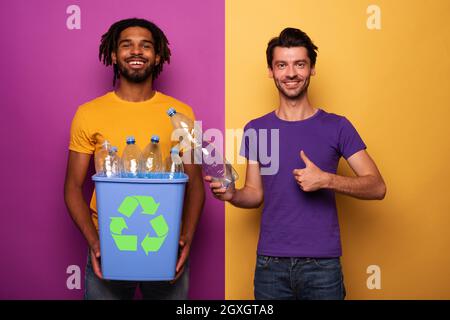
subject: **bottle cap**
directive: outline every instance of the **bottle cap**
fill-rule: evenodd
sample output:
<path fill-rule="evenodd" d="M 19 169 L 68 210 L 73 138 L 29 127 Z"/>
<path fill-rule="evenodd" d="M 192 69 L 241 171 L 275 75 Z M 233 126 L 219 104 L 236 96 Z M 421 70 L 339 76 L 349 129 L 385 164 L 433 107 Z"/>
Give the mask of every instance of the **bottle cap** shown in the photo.
<path fill-rule="evenodd" d="M 153 135 L 151 138 L 151 142 L 158 143 L 160 140 L 159 136 L 157 135 Z"/>
<path fill-rule="evenodd" d="M 172 117 L 175 113 L 176 115 L 176 110 L 173 108 L 169 108 L 167 111 L 168 116 Z"/>
<path fill-rule="evenodd" d="M 117 152 L 118 150 L 119 149 L 115 146 L 112 146 L 111 149 L 112 152 Z"/>
<path fill-rule="evenodd" d="M 126 139 L 126 143 L 129 144 L 135 144 L 135 140 L 134 136 L 128 136 Z"/>

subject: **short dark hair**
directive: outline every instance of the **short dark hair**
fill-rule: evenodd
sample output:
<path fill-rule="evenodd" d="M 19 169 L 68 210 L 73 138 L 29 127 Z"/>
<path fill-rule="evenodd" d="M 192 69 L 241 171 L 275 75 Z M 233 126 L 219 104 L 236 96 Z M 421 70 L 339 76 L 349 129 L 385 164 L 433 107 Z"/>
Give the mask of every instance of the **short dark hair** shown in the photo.
<path fill-rule="evenodd" d="M 316 62 L 318 48 L 312 41 L 306 33 L 299 29 L 293 28 L 285 28 L 278 37 L 273 38 L 269 41 L 266 52 L 267 62 L 269 68 L 272 68 L 273 52 L 275 47 L 306 47 L 308 54 L 308 56 L 311 62 L 311 66 L 314 67 Z"/>
<path fill-rule="evenodd" d="M 102 35 L 99 50 L 99 59 L 107 66 L 112 64 L 111 54 L 117 51 L 119 38 L 122 31 L 130 27 L 142 27 L 147 29 L 151 32 L 154 42 L 155 53 L 160 56 L 160 63 L 153 68 L 152 80 L 156 79 L 163 69 L 164 62 L 170 63 L 171 52 L 168 46 L 169 42 L 161 29 L 157 25 L 150 21 L 143 19 L 135 18 L 131 18 L 118 21 L 113 24 L 106 33 Z M 114 70 L 113 87 L 116 81 L 119 77 L 118 65 L 114 65 Z"/>

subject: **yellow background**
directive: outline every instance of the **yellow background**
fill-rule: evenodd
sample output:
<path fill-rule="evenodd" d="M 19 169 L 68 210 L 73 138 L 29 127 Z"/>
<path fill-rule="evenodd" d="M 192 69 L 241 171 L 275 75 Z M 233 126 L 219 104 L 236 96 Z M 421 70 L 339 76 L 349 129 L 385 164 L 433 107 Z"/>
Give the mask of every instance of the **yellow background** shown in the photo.
<path fill-rule="evenodd" d="M 309 93 L 313 105 L 323 107 L 326 111 L 344 115 L 350 119 L 368 146 L 368 152 L 375 160 L 387 184 L 387 195 L 384 201 L 363 201 L 340 195 L 337 199 L 342 236 L 344 277 L 348 299 L 450 299 L 450 169 L 450 122 L 450 0 L 387 0 L 383 1 L 337 0 L 256 0 L 250 1 L 226 0 L 226 128 L 242 128 L 250 120 L 272 111 L 278 104 L 278 93 L 272 81 L 267 75 L 265 53 L 267 42 L 287 26 L 300 28 L 308 34 L 319 48 L 316 76 L 312 78 Z M 226 204 L 226 299 L 253 299 L 253 278 L 260 217 L 260 210 L 239 209 Z M 381 30 L 369 30 L 366 26 L 367 8 L 371 3 L 381 7 Z M 378 265 L 381 269 L 381 290 L 369 290 L 365 282 L 370 275 L 365 272 L 369 265 Z M 353 175 L 346 162 L 342 159 L 338 171 L 343 175 Z M 245 177 L 245 165 L 235 165 L 241 177 L 237 185 L 242 188 Z"/>

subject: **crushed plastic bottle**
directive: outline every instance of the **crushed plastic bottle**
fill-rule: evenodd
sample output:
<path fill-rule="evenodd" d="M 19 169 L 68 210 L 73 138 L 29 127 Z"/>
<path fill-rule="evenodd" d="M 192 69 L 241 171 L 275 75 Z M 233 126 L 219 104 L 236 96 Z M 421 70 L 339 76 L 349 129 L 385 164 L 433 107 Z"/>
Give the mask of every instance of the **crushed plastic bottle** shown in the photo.
<path fill-rule="evenodd" d="M 178 112 L 173 108 L 169 108 L 167 111 L 168 116 L 171 118 L 171 122 L 175 130 L 181 130 L 177 135 L 183 138 L 179 141 L 184 148 L 189 149 L 192 145 L 197 164 L 198 156 L 196 155 L 201 155 L 200 161 L 202 165 L 203 172 L 205 176 L 211 176 L 214 181 L 220 181 L 223 187 L 227 188 L 231 184 L 235 182 L 239 177 L 237 173 L 230 163 L 225 159 L 211 142 L 202 141 L 201 134 L 195 129 L 193 121 L 183 114 Z"/>
<path fill-rule="evenodd" d="M 205 176 L 211 176 L 213 181 L 218 181 L 222 183 L 222 187 L 226 188 L 233 183 L 238 179 L 238 175 L 232 166 L 221 154 L 214 145 L 210 142 L 204 141 L 202 145 L 202 169 Z"/>

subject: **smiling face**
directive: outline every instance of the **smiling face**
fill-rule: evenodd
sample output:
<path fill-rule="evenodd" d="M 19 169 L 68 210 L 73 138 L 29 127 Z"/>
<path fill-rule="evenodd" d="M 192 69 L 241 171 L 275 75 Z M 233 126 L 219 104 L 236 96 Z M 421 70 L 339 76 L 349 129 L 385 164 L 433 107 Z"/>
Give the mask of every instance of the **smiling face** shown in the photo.
<path fill-rule="evenodd" d="M 137 83 L 144 82 L 152 76 L 155 65 L 159 65 L 160 57 L 155 53 L 154 42 L 151 32 L 148 29 L 140 27 L 130 27 L 121 31 L 118 41 L 118 46 L 116 51 L 111 54 L 113 64 L 117 64 L 120 76 L 130 82 Z"/>
<path fill-rule="evenodd" d="M 315 69 L 311 65 L 311 64 L 306 47 L 274 47 L 272 65 L 269 69 L 269 76 L 274 79 L 275 84 L 281 94 L 285 97 L 292 100 L 298 99 L 306 94 L 310 80 L 310 76 L 315 74 Z"/>

